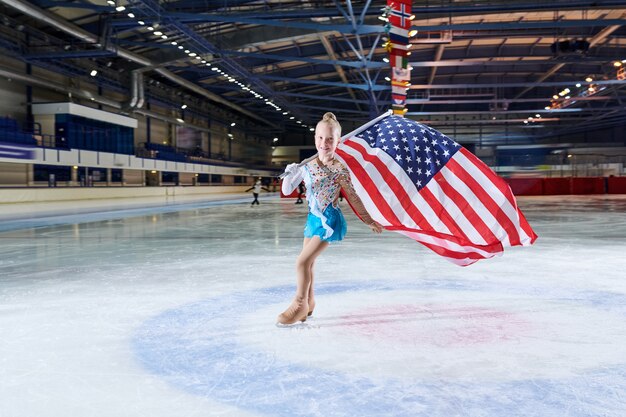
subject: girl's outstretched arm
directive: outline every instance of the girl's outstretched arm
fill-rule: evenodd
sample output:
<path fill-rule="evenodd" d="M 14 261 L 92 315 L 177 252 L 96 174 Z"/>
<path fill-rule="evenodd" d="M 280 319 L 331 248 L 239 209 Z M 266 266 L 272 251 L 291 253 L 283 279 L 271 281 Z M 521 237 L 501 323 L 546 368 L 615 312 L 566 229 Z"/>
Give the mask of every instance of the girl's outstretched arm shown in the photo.
<path fill-rule="evenodd" d="M 376 233 L 381 233 L 384 228 L 378 223 L 370 216 L 361 200 L 355 190 L 352 184 L 349 172 L 346 170 L 339 175 L 339 182 L 352 208 L 361 219 L 365 223 Z"/>

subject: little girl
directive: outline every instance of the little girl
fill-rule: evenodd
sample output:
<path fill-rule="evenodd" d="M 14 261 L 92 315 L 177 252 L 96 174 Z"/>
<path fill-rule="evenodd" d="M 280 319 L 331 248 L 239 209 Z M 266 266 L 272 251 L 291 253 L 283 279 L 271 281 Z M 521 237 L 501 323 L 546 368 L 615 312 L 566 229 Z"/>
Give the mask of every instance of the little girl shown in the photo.
<path fill-rule="evenodd" d="M 306 187 L 306 196 L 309 207 L 309 211 L 304 231 L 303 248 L 296 261 L 297 288 L 295 297 L 291 304 L 277 319 L 277 325 L 287 325 L 306 320 L 313 312 L 315 305 L 313 285 L 313 267 L 316 259 L 330 243 L 342 240 L 346 233 L 346 222 L 337 202 L 342 188 L 351 205 L 360 217 L 374 232 L 379 233 L 384 229 L 371 218 L 356 193 L 352 185 L 349 172 L 343 164 L 333 157 L 341 136 L 341 127 L 333 113 L 327 112 L 317 125 L 315 131 L 315 144 L 318 151 L 317 158 L 301 166 L 294 164 L 288 164 L 282 186 L 282 193 L 289 196 L 304 179 Z"/>

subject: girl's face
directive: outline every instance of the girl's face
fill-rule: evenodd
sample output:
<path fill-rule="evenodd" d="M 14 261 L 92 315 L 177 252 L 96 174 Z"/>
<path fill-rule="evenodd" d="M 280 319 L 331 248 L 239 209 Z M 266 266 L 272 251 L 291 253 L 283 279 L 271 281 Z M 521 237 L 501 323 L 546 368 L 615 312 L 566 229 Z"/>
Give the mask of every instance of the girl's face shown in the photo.
<path fill-rule="evenodd" d="M 315 133 L 315 144 L 320 157 L 325 158 L 332 157 L 338 145 L 339 139 L 334 136 L 332 126 L 328 123 L 321 122 L 316 126 Z"/>

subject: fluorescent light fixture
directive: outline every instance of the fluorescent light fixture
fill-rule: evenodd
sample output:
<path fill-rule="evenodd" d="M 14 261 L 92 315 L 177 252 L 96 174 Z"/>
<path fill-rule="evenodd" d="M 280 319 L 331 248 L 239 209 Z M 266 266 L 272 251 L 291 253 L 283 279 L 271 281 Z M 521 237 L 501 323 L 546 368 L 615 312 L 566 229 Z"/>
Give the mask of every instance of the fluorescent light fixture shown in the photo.
<path fill-rule="evenodd" d="M 545 106 L 544 109 L 546 110 L 550 110 L 550 106 Z"/>
<path fill-rule="evenodd" d="M 288 112 L 284 112 L 281 114 L 286 115 L 288 114 Z"/>
<path fill-rule="evenodd" d="M 176 118 L 176 119 L 179 123 L 183 123 L 184 124 L 185 123 L 183 119 L 179 118 Z"/>
<path fill-rule="evenodd" d="M 180 45 L 179 44 L 178 49 L 182 49 L 181 50 L 184 48 L 182 47 L 184 46 Z"/>
<path fill-rule="evenodd" d="M 190 50 L 189 51 L 188 49 L 183 51 L 188 54 L 190 53 Z"/>
<path fill-rule="evenodd" d="M 295 119 L 295 118 L 296 117 L 292 116 L 288 119 L 292 120 Z"/>
<path fill-rule="evenodd" d="M 121 12 L 125 10 L 126 9 L 125 6 L 117 6 L 115 10 L 119 12 Z"/>
<path fill-rule="evenodd" d="M 172 41 L 171 44 L 172 45 L 176 46 L 177 44 L 177 42 L 176 41 Z"/>
<path fill-rule="evenodd" d="M 127 14 L 129 18 L 135 18 L 135 15 L 131 12 Z"/>
<path fill-rule="evenodd" d="M 206 60 L 202 60 L 201 63 L 205 64 L 208 62 Z"/>
<path fill-rule="evenodd" d="M 111 0 L 107 0 L 107 3 L 110 5 L 115 6 L 116 2 L 115 4 L 115 1 Z"/>
<path fill-rule="evenodd" d="M 192 52 L 188 54 L 190 55 L 188 56 L 195 57 L 197 54 L 193 52 Z"/>
<path fill-rule="evenodd" d="M 149 26 L 146 28 L 150 31 L 153 31 L 155 29 L 151 26 Z"/>
<path fill-rule="evenodd" d="M 592 77 L 588 77 L 584 80 L 587 82 L 591 82 L 593 81 Z"/>
<path fill-rule="evenodd" d="M 164 39 L 168 39 L 168 36 L 164 34 L 160 36 L 162 37 L 160 38 Z"/>
<path fill-rule="evenodd" d="M 197 60 L 201 60 L 202 58 L 198 56 L 196 58 Z"/>
<path fill-rule="evenodd" d="M 155 31 L 154 34 L 156 36 L 161 36 L 163 33 L 160 31 Z"/>
<path fill-rule="evenodd" d="M 539 114 L 535 114 L 536 119 L 537 118 L 540 118 L 542 116 Z"/>
<path fill-rule="evenodd" d="M 91 76 L 94 77 L 98 74 L 98 71 L 96 70 L 92 70 L 90 73 Z"/>
<path fill-rule="evenodd" d="M 576 86 L 577 87 L 581 87 L 581 83 L 577 83 Z"/>
<path fill-rule="evenodd" d="M 141 20 L 140 19 L 137 23 L 140 25 L 145 25 L 145 22 Z"/>
<path fill-rule="evenodd" d="M 391 81 L 391 78 L 389 77 L 385 77 L 385 80 L 389 82 Z"/>
<path fill-rule="evenodd" d="M 183 110 L 187 108 L 188 106 L 185 104 L 184 103 L 181 107 L 182 110 L 183 108 Z"/>
<path fill-rule="evenodd" d="M 556 100 L 557 98 L 558 100 L 559 96 L 555 94 L 555 95 L 552 96 L 552 98 Z"/>
<path fill-rule="evenodd" d="M 273 140 L 274 143 L 278 141 L 278 138 L 276 137 L 274 137 Z"/>
<path fill-rule="evenodd" d="M 384 59 L 383 57 L 383 61 L 386 63 L 389 63 L 389 59 L 385 57 Z"/>
<path fill-rule="evenodd" d="M 312 132 L 316 129 L 313 128 L 308 129 Z"/>
<path fill-rule="evenodd" d="M 232 127 L 236 126 L 236 123 L 234 122 L 229 125 Z"/>

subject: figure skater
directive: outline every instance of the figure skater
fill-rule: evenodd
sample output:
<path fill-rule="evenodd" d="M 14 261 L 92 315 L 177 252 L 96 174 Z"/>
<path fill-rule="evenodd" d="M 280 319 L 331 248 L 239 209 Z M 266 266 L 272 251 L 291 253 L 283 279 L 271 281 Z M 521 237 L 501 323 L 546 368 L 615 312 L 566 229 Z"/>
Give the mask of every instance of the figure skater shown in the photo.
<path fill-rule="evenodd" d="M 266 188 L 262 186 L 262 184 L 261 179 L 257 179 L 257 180 L 254 185 L 250 188 L 245 191 L 247 192 L 252 190 L 254 199 L 251 204 L 251 206 L 255 205 L 260 205 L 259 201 L 258 200 L 259 195 L 262 189 L 269 192 L 269 189 Z"/>
<path fill-rule="evenodd" d="M 305 187 L 302 181 L 298 186 L 298 193 L 297 202 L 296 200 L 295 204 L 303 204 L 303 202 L 302 197 L 305 192 Z"/>
<path fill-rule="evenodd" d="M 341 127 L 333 113 L 327 112 L 317 124 L 315 131 L 315 144 L 318 151 L 318 157 L 301 166 L 292 163 L 286 167 L 286 176 L 283 181 L 282 193 L 289 196 L 304 179 L 306 186 L 306 195 L 309 211 L 304 231 L 303 248 L 296 262 L 297 287 L 295 297 L 291 304 L 277 319 L 277 325 L 287 325 L 305 321 L 313 312 L 315 306 L 313 278 L 314 263 L 316 259 L 330 243 L 340 241 L 344 238 L 347 229 L 345 219 L 337 203 L 341 188 L 361 220 L 365 223 L 376 233 L 380 233 L 384 228 L 372 219 L 354 190 L 348 169 L 333 157 L 341 136 Z"/>

